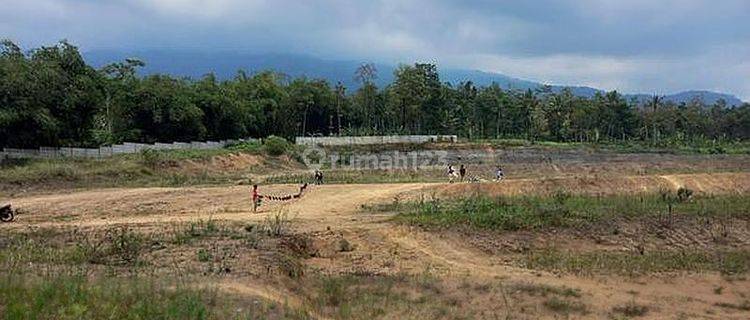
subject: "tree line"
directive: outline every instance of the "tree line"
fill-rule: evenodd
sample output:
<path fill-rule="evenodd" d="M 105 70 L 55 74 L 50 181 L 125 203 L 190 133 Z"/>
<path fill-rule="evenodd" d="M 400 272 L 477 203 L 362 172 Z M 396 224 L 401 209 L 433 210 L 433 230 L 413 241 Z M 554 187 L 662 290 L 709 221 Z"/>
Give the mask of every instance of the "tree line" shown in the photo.
<path fill-rule="evenodd" d="M 401 65 L 394 73 L 394 82 L 382 88 L 376 86 L 377 71 L 373 64 L 363 64 L 352 74 L 360 86 L 354 90 L 319 79 L 293 78 L 269 71 L 250 74 L 241 70 L 230 80 L 221 80 L 211 73 L 198 80 L 159 74 L 140 77 L 136 71 L 145 64 L 137 59 L 128 59 L 97 69 L 87 64 L 76 47 L 65 41 L 25 52 L 13 42 L 5 40 L 0 45 L 0 147 L 77 146 L 98 146 L 126 141 L 137 142 L 209 140 L 276 135 L 289 138 L 302 135 L 455 134 L 471 139 L 514 138 L 568 142 L 611 142 L 636 140 L 655 145 L 661 145 L 711 140 L 736 141 L 750 139 L 750 104 L 729 108 L 722 100 L 710 106 L 697 99 L 688 103 L 664 102 L 658 95 L 647 101 L 627 100 L 616 91 L 598 94 L 591 98 L 579 97 L 566 89 L 556 93 L 548 87 L 522 91 L 504 89 L 497 85 L 477 86 L 470 81 L 454 84 L 441 82 L 435 64 Z"/>

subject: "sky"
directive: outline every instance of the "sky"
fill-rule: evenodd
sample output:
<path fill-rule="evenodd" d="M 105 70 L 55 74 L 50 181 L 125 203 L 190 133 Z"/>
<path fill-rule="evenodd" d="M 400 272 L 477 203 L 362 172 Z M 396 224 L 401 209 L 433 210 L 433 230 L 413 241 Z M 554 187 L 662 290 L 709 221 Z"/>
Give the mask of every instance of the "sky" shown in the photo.
<path fill-rule="evenodd" d="M 370 61 L 391 64 L 421 62 L 433 62 L 444 68 L 477 69 L 552 84 L 583 85 L 629 93 L 635 92 L 664 94 L 693 89 L 704 89 L 734 94 L 750 102 L 750 1 L 746 0 L 506 0 L 376 0 L 372 1 L 334 0 L 305 1 L 277 0 L 0 0 L 0 38 L 8 38 L 27 48 L 51 44 L 65 38 L 85 51 L 101 49 L 139 50 L 143 49 L 236 50 L 258 53 L 283 53 L 308 54 L 319 58 Z"/>

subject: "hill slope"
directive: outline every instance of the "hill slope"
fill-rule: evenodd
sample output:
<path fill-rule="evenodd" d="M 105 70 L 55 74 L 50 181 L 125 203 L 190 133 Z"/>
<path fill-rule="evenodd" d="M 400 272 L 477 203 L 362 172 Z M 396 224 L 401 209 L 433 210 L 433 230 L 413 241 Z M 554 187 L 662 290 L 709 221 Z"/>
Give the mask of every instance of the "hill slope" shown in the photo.
<path fill-rule="evenodd" d="M 88 62 L 97 67 L 127 58 L 136 57 L 147 63 L 142 74 L 163 73 L 194 78 L 198 78 L 211 71 L 221 78 L 231 78 L 240 68 L 250 72 L 273 70 L 295 77 L 305 76 L 311 78 L 321 78 L 333 83 L 340 82 L 348 88 L 357 88 L 358 84 L 353 80 L 353 73 L 360 64 L 360 61 L 336 60 L 325 60 L 305 55 L 289 54 L 256 54 L 226 51 L 201 51 L 159 50 L 126 52 L 122 51 L 101 50 L 85 52 L 84 56 Z M 455 84 L 469 80 L 478 85 L 488 85 L 494 82 L 499 84 L 502 88 L 523 90 L 539 88 L 542 84 L 537 82 L 520 79 L 497 73 L 460 69 L 439 69 L 440 75 L 443 81 Z M 687 102 L 699 97 L 709 105 L 723 98 L 729 106 L 741 105 L 742 101 L 733 95 L 708 91 L 691 90 L 665 96 L 665 100 L 678 103 Z M 381 87 L 391 83 L 396 66 L 383 64 L 375 64 L 378 71 L 377 85 Z M 589 97 L 602 90 L 583 86 L 552 86 L 553 91 L 559 91 L 566 87 L 570 88 L 575 95 Z M 635 98 L 642 102 L 652 94 L 630 94 L 626 98 Z"/>

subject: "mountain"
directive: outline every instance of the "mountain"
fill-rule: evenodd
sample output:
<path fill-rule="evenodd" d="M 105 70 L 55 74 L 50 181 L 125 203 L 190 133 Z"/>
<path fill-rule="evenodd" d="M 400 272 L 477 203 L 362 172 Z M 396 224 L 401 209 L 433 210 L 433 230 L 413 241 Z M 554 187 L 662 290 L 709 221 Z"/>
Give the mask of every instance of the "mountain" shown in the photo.
<path fill-rule="evenodd" d="M 357 88 L 358 84 L 354 80 L 353 73 L 361 62 L 349 60 L 326 60 L 299 54 L 259 54 L 225 51 L 167 50 L 142 50 L 136 51 L 96 50 L 82 53 L 86 61 L 96 67 L 100 67 L 112 62 L 121 61 L 127 58 L 139 58 L 147 64 L 141 71 L 142 74 L 164 73 L 176 76 L 199 78 L 208 73 L 212 72 L 224 80 L 233 77 L 240 68 L 251 73 L 266 70 L 273 70 L 294 77 L 323 78 L 333 84 L 340 82 L 348 88 Z M 494 82 L 506 89 L 528 90 L 542 87 L 541 83 L 512 77 L 501 74 L 474 70 L 439 68 L 441 80 L 455 84 L 465 81 L 471 81 L 477 85 L 488 85 Z M 709 91 L 692 90 L 666 95 L 663 100 L 678 103 L 689 102 L 696 98 L 701 98 L 706 104 L 712 104 L 723 98 L 729 106 L 740 106 L 743 102 L 734 95 Z M 378 74 L 376 84 L 381 87 L 393 82 L 393 71 L 398 67 L 385 64 L 375 64 Z M 558 92 L 567 87 L 576 95 L 590 97 L 603 90 L 590 87 L 553 85 L 551 90 Z M 625 98 L 646 101 L 653 95 L 650 94 L 626 94 Z"/>

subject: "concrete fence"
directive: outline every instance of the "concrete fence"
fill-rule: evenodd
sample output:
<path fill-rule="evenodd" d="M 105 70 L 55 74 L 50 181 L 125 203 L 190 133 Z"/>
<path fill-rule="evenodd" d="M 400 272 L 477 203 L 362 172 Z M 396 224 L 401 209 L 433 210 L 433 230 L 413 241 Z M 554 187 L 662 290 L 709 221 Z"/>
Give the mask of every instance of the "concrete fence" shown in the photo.
<path fill-rule="evenodd" d="M 161 143 L 147 144 L 127 142 L 120 144 L 95 148 L 77 148 L 63 147 L 59 148 L 45 147 L 41 147 L 38 149 L 24 149 L 4 148 L 0 154 L 0 158 L 63 158 L 67 157 L 74 158 L 100 158 L 107 157 L 119 154 L 129 154 L 138 153 L 146 149 L 157 150 L 176 150 L 199 149 L 216 149 L 240 142 L 248 142 L 259 141 L 256 139 L 240 139 L 236 140 L 204 141 Z"/>
<path fill-rule="evenodd" d="M 391 136 L 352 136 L 330 137 L 295 137 L 295 144 L 300 145 L 340 146 L 349 145 L 393 144 L 415 144 L 433 142 L 457 142 L 457 135 L 393 135 Z"/>

